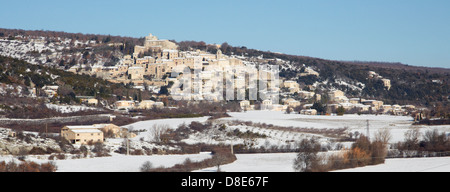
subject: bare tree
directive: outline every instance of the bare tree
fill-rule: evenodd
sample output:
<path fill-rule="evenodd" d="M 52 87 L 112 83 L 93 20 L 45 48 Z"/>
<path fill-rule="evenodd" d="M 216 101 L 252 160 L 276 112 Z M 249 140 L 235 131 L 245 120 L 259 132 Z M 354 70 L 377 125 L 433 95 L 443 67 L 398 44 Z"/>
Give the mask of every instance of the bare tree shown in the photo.
<path fill-rule="evenodd" d="M 184 162 L 183 163 L 183 169 L 180 171 L 187 172 L 191 172 L 192 170 L 192 163 L 193 163 L 191 159 L 190 158 L 186 158 Z"/>
<path fill-rule="evenodd" d="M 420 139 L 421 134 L 418 128 L 414 128 L 405 132 L 404 137 L 404 148 L 408 150 L 416 150 L 418 146 L 419 142 L 419 137 Z"/>
<path fill-rule="evenodd" d="M 213 164 L 217 166 L 217 172 L 221 172 L 220 165 L 225 164 L 223 163 L 227 163 L 226 162 L 227 157 L 226 156 L 222 154 L 216 153 L 212 158 L 212 160 Z"/>
<path fill-rule="evenodd" d="M 299 154 L 298 152 L 297 157 L 294 161 L 294 165 L 293 165 L 295 170 L 301 172 L 308 172 L 313 171 L 313 169 L 317 166 L 319 157 L 318 159 L 317 153 L 320 151 L 320 144 L 313 139 L 309 140 L 307 139 L 303 139 L 299 144 Z"/>
<path fill-rule="evenodd" d="M 150 172 L 153 168 L 153 164 L 149 161 L 148 161 L 144 162 L 144 164 L 140 167 L 140 171 L 143 172 Z"/>
<path fill-rule="evenodd" d="M 165 142 L 163 137 L 169 130 L 170 129 L 168 125 L 166 124 L 158 125 L 160 124 L 154 124 L 151 129 L 149 133 L 150 140 L 151 140 L 158 143 L 163 142 Z"/>
<path fill-rule="evenodd" d="M 387 145 L 392 138 L 392 135 L 389 129 L 385 128 L 381 128 L 383 129 L 378 129 L 378 130 L 375 135 L 375 141 L 379 141 L 386 145 Z"/>

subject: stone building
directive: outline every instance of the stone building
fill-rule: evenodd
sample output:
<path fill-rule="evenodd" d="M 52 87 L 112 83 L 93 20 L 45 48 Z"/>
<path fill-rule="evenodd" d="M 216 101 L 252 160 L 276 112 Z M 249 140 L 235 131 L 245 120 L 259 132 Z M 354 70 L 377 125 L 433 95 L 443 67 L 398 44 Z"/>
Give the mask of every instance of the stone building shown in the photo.
<path fill-rule="evenodd" d="M 82 125 L 84 126 L 66 126 L 61 129 L 61 137 L 65 138 L 67 140 L 72 144 L 87 144 L 90 142 L 94 143 L 98 142 L 103 143 L 104 139 L 104 135 L 103 132 L 96 127 L 92 126 L 86 126 Z"/>

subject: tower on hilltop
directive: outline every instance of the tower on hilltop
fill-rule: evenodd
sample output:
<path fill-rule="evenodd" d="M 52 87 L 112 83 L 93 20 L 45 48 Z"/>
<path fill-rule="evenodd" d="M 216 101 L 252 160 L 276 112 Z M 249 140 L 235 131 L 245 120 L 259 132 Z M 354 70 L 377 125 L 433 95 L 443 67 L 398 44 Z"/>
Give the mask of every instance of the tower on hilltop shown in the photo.
<path fill-rule="evenodd" d="M 150 32 L 149 36 L 145 37 L 146 42 L 147 41 L 152 41 L 157 40 L 159 39 L 155 36 L 153 36 Z"/>

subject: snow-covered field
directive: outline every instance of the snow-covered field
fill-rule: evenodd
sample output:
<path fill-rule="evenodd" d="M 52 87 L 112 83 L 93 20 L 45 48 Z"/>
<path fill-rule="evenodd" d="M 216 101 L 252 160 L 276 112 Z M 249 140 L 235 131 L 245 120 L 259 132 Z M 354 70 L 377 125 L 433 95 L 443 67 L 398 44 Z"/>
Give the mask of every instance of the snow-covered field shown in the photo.
<path fill-rule="evenodd" d="M 294 172 L 293 166 L 294 160 L 297 154 L 295 153 L 266 153 L 262 154 L 236 154 L 237 160 L 230 164 L 220 166 L 220 170 L 226 172 Z M 205 169 L 199 170 L 196 172 L 213 172 L 217 171 L 217 167 L 211 167 Z"/>
<path fill-rule="evenodd" d="M 370 137 L 373 137 L 378 130 L 385 128 L 389 130 L 392 135 L 392 139 L 390 142 L 395 143 L 399 141 L 403 141 L 405 132 L 412 128 L 418 128 L 423 133 L 428 130 L 437 129 L 442 132 L 450 133 L 450 125 L 435 126 L 417 125 L 412 125 L 413 121 L 412 117 L 406 116 L 374 115 L 362 115 L 352 114 L 341 116 L 316 116 L 293 114 L 285 114 L 284 112 L 272 111 L 248 111 L 244 113 L 229 113 L 229 115 L 233 117 L 224 118 L 222 119 L 248 121 L 284 126 L 290 126 L 302 128 L 330 129 L 337 128 L 348 128 L 348 131 L 353 133 L 358 132 L 366 135 L 367 125 L 367 120 L 369 120 Z"/>
<path fill-rule="evenodd" d="M 372 136 L 380 129 L 386 128 L 390 130 L 392 135 L 392 143 L 403 140 L 404 133 L 411 128 L 418 127 L 422 133 L 428 130 L 437 129 L 442 132 L 450 132 L 450 125 L 436 126 L 412 126 L 412 118 L 403 116 L 371 115 L 319 116 L 310 116 L 295 114 L 285 114 L 284 112 L 264 111 L 248 111 L 241 113 L 229 113 L 231 117 L 221 119 L 221 122 L 232 120 L 251 121 L 255 123 L 264 123 L 287 127 L 290 126 L 302 128 L 331 129 L 347 127 L 349 132 L 355 132 L 366 133 L 367 120 L 369 120 L 370 134 Z M 55 160 L 58 167 L 58 171 L 65 172 L 138 172 L 139 168 L 145 161 L 150 161 L 156 167 L 162 166 L 169 167 L 182 162 L 188 157 L 193 161 L 199 161 L 211 157 L 210 153 L 204 153 L 188 155 L 162 155 L 140 156 L 128 156 L 112 153 L 112 157 L 106 157 L 81 159 Z M 237 154 L 237 160 L 233 163 L 221 166 L 221 171 L 232 172 L 293 172 L 293 162 L 296 157 L 296 153 L 266 153 L 264 154 Z M 422 158 L 400 159 L 386 159 L 385 164 L 364 167 L 352 169 L 341 170 L 339 171 L 362 172 L 421 172 L 419 171 L 432 172 L 439 171 L 450 172 L 450 157 L 445 157 L 441 158 Z M 132 128 L 135 130 L 139 130 L 143 129 L 149 131 L 141 134 L 131 140 L 137 142 L 142 139 L 148 140 L 148 134 L 154 125 L 168 125 L 170 129 L 175 129 L 181 124 L 189 125 L 192 121 L 206 122 L 209 117 L 201 117 L 199 118 L 165 119 L 144 121 L 131 124 L 123 127 Z M 261 128 L 243 127 L 241 131 L 249 130 L 269 135 L 274 140 L 283 138 L 292 139 L 291 137 L 298 137 L 294 134 L 284 133 L 285 136 L 281 136 L 282 132 L 277 133 L 277 131 L 270 132 Z M 205 138 L 197 137 L 189 137 L 191 141 L 205 142 Z M 37 159 L 30 156 L 28 160 L 40 162 L 47 162 L 47 158 Z M 201 172 L 207 172 L 216 171 L 216 166 L 198 171 Z M 6 160 L 12 157 L 4 156 L 0 160 Z M 123 140 L 117 140 L 118 144 Z M 233 127 L 229 127 L 233 129 L 237 127 Z"/>
<path fill-rule="evenodd" d="M 138 122 L 128 125 L 122 127 L 127 128 L 131 130 L 147 130 L 143 133 L 145 134 L 140 134 L 136 136 L 133 140 L 147 139 L 146 137 L 148 137 L 151 132 L 150 130 L 152 129 L 154 125 L 167 125 L 170 129 L 174 129 L 178 128 L 178 126 L 184 123 L 184 124 L 189 125 L 191 122 L 196 121 L 200 122 L 204 122 L 210 117 L 200 117 L 198 118 L 185 118 L 165 119 L 151 120 Z"/>
<path fill-rule="evenodd" d="M 335 172 L 450 172 L 450 157 L 436 157 L 434 158 L 416 158 L 406 159 L 408 158 L 400 159 L 386 159 L 385 163 L 377 165 L 341 170 Z"/>
<path fill-rule="evenodd" d="M 182 163 L 188 158 L 194 161 L 200 161 L 206 159 L 211 158 L 210 153 L 199 153 L 201 154 L 181 155 L 163 155 L 141 156 L 133 156 L 119 155 L 115 154 L 110 157 L 105 157 L 88 159 L 60 160 L 56 161 L 58 168 L 58 172 L 140 172 L 139 168 L 147 161 L 150 161 L 155 168 L 162 166 L 165 167 L 170 167 L 176 164 Z"/>
<path fill-rule="evenodd" d="M 176 164 L 181 163 L 188 157 L 193 161 L 200 161 L 211 157 L 210 153 L 199 153 L 201 154 L 181 155 L 166 155 L 136 156 L 114 155 L 110 157 L 93 158 L 85 159 L 55 160 L 59 172 L 138 172 L 144 162 L 149 161 L 156 167 L 162 166 L 166 167 L 170 167 Z M 268 154 L 237 154 L 237 160 L 230 164 L 220 166 L 221 171 L 228 172 L 293 172 L 293 162 L 296 157 L 296 153 L 270 153 Z M 385 164 L 341 170 L 335 172 L 450 172 L 450 157 L 439 157 L 437 158 L 415 158 L 393 159 L 386 159 Z M 216 166 L 196 171 L 197 172 L 214 172 L 217 170 Z M 47 160 L 30 157 L 26 159 L 40 163 L 47 162 Z M 0 161 L 9 161 L 13 158 L 10 156 L 2 156 Z"/>
<path fill-rule="evenodd" d="M 379 129 L 388 128 L 392 135 L 392 143 L 403 140 L 404 134 L 407 130 L 416 127 L 420 128 L 421 132 L 434 129 L 441 131 L 450 132 L 450 125 L 438 126 L 422 126 L 424 125 L 412 126 L 412 117 L 381 115 L 356 115 L 334 116 L 313 116 L 294 114 L 285 114 L 284 112 L 266 111 L 249 111 L 241 113 L 229 113 L 231 117 L 220 119 L 223 120 L 232 120 L 251 121 L 255 123 L 263 123 L 284 126 L 291 126 L 303 128 L 315 128 L 319 129 L 346 128 L 352 132 L 366 133 L 367 120 L 369 120 L 370 135 L 373 136 Z M 292 166 L 296 155 L 295 153 L 270 153 L 268 154 L 237 154 L 237 160 L 233 163 L 226 165 L 220 167 L 222 171 L 231 172 L 290 172 L 294 171 Z M 386 172 L 390 171 L 394 172 L 441 171 L 445 172 L 450 171 L 450 157 L 442 158 L 423 158 L 401 159 L 387 159 L 385 164 L 352 169 L 342 170 L 340 171 L 371 172 Z M 155 124 L 168 124 L 172 129 L 183 123 L 189 124 L 193 121 L 205 122 L 208 117 L 200 118 L 168 119 L 138 122 L 127 126 L 136 129 L 150 129 Z M 216 171 L 217 167 L 213 167 L 202 170 L 198 172 L 207 172 Z"/>
<path fill-rule="evenodd" d="M 139 172 L 141 167 L 146 161 L 150 161 L 155 169 L 156 168 L 161 166 L 166 167 L 171 167 L 177 164 L 182 163 L 188 158 L 192 161 L 201 161 L 205 159 L 211 158 L 211 153 L 204 153 L 184 155 L 162 155 L 140 156 L 129 156 L 112 153 L 112 156 L 108 157 L 85 158 L 81 159 L 53 160 L 55 161 L 57 168 L 57 172 Z M 39 163 L 44 163 L 49 161 L 47 159 L 39 158 L 35 158 L 31 156 L 26 159 L 29 161 L 33 161 Z M 6 161 L 8 162 L 13 160 L 19 163 L 19 161 L 11 156 L 0 156 L 0 161 Z"/>
<path fill-rule="evenodd" d="M 220 166 L 221 171 L 230 172 L 293 172 L 293 162 L 296 157 L 296 153 L 277 153 L 273 154 L 237 154 L 237 160 L 231 164 Z M 450 172 L 450 157 L 440 157 L 438 158 L 415 158 L 393 159 L 386 159 L 385 164 L 340 170 L 335 172 Z M 212 172 L 217 170 L 216 166 L 200 170 L 197 172 Z"/>

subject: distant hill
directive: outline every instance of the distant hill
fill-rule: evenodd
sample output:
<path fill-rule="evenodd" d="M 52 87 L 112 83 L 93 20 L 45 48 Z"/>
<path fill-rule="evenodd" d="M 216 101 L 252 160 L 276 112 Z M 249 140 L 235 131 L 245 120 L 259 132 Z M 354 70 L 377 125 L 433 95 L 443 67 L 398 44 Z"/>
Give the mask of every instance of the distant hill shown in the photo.
<path fill-rule="evenodd" d="M 450 68 L 430 67 L 417 66 L 413 66 L 397 62 L 391 63 L 393 62 L 388 62 L 360 61 L 343 61 L 343 62 L 351 64 L 359 65 L 364 66 L 369 66 L 381 68 L 398 69 L 409 71 L 428 71 L 429 73 L 433 73 L 446 74 L 450 73 Z"/>
<path fill-rule="evenodd" d="M 311 57 L 270 52 L 247 48 L 243 46 L 237 47 L 224 43 L 219 47 L 223 54 L 229 55 L 242 56 L 246 58 L 260 58 L 258 62 L 273 64 L 278 64 L 284 66 L 279 76 L 288 79 L 295 80 L 305 86 L 314 84 L 319 86 L 315 92 L 324 93 L 331 89 L 338 89 L 343 91 L 350 97 L 359 97 L 381 99 L 387 104 L 411 104 L 423 106 L 448 105 L 450 93 L 450 68 L 436 68 L 412 66 L 399 63 L 395 63 L 371 61 L 337 61 Z M 49 59 L 40 59 L 41 63 L 51 66 L 63 66 L 70 67 L 76 64 L 83 64 L 92 65 L 98 63 L 109 65 L 116 65 L 122 56 L 134 53 L 134 45 L 143 45 L 144 38 L 137 38 L 116 36 L 44 31 L 32 31 L 9 29 L 0 29 L 0 38 L 14 38 L 18 36 L 31 36 L 53 38 L 68 38 L 72 40 L 69 50 L 62 50 L 63 56 L 52 59 L 50 53 L 46 53 Z M 178 44 L 180 50 L 198 49 L 214 53 L 218 50 L 217 46 L 208 44 L 202 41 L 184 41 L 178 42 L 171 40 Z M 383 77 L 391 80 L 392 87 L 388 90 L 382 85 L 381 81 L 368 78 L 368 71 L 374 71 Z M 297 77 L 304 66 L 310 67 L 320 73 L 319 77 L 313 76 Z M 88 45 L 81 47 L 74 47 L 74 41 L 95 41 L 95 47 L 87 52 Z M 107 46 L 118 42 L 120 46 Z M 278 63 L 277 59 L 283 60 L 285 63 Z M 37 53 L 36 57 L 43 56 Z"/>

